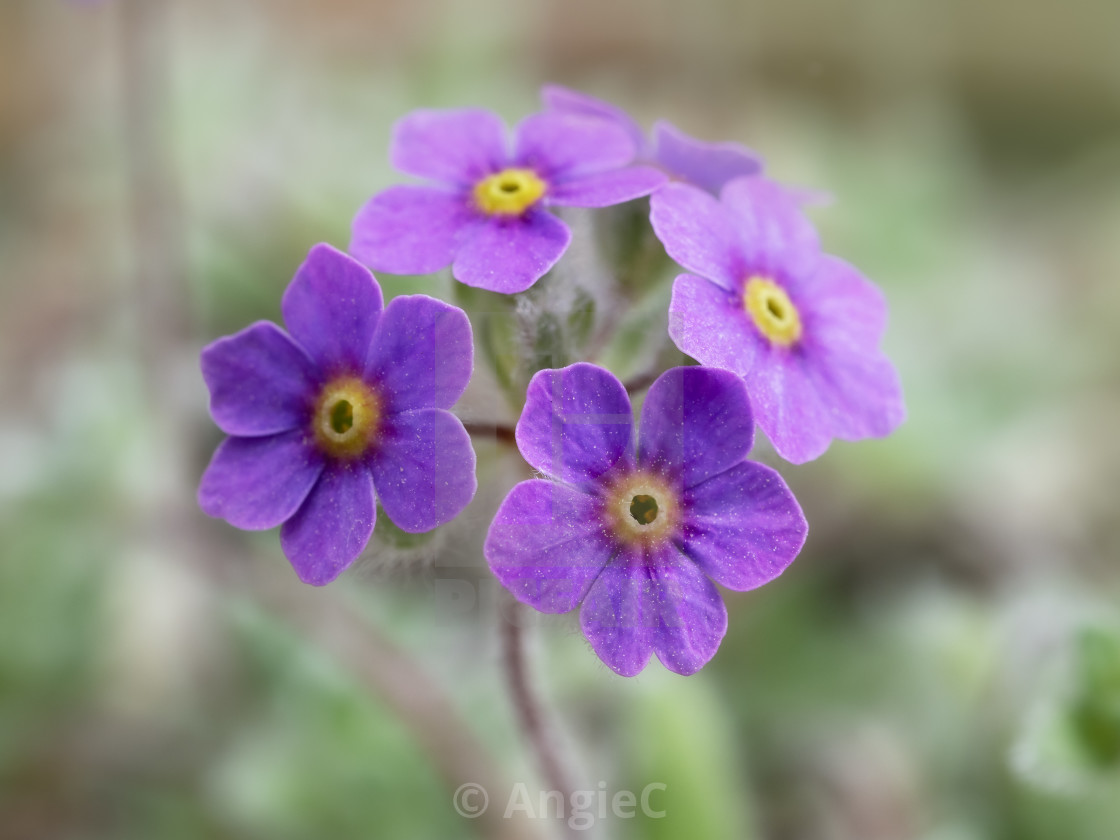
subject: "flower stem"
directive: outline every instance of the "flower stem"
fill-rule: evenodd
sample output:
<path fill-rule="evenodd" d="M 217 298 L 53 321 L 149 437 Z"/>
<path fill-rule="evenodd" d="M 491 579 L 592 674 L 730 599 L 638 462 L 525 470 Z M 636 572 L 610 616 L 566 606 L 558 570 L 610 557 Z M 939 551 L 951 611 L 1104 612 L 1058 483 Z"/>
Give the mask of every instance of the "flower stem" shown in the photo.
<path fill-rule="evenodd" d="M 544 708 L 530 683 L 525 654 L 524 608 L 506 592 L 500 621 L 504 669 L 506 673 L 507 685 L 522 733 L 534 755 L 539 773 L 548 790 L 558 792 L 566 805 L 571 802 L 573 789 L 565 763 L 556 747 L 553 731 L 546 720 Z"/>
<path fill-rule="evenodd" d="M 655 369 L 636 376 L 624 383 L 624 387 L 629 394 L 648 389 L 664 371 L 659 368 Z"/>
<path fill-rule="evenodd" d="M 509 446 L 516 446 L 515 431 L 512 426 L 482 422 L 468 422 L 464 421 L 463 425 L 468 433 L 473 437 L 478 437 L 494 439 L 499 443 Z"/>
<path fill-rule="evenodd" d="M 510 782 L 437 682 L 360 611 L 352 601 L 335 593 L 296 584 L 293 577 L 273 574 L 256 574 L 257 563 L 234 557 L 216 543 L 199 565 L 218 591 L 238 593 L 263 607 L 272 615 L 299 631 L 300 635 L 334 661 L 394 713 L 445 783 L 451 807 L 458 803 L 451 795 L 465 785 L 483 789 L 492 801 L 490 807 L 469 813 L 479 837 L 485 840 L 530 840 L 541 837 L 537 829 L 520 811 L 507 818 L 499 804 L 505 791 L 511 790 Z"/>
<path fill-rule="evenodd" d="M 427 755 L 450 791 L 457 791 L 461 785 L 478 785 L 499 803 L 506 784 L 501 773 L 441 689 L 407 656 L 341 598 L 319 598 L 300 591 L 295 599 L 272 602 L 316 644 L 335 657 L 338 662 L 392 709 Z M 477 819 L 476 826 L 487 840 L 516 840 L 537 835 L 523 821 L 506 819 L 500 807 L 493 807 Z"/>
<path fill-rule="evenodd" d="M 186 294 L 181 194 L 176 174 L 173 150 L 170 144 L 172 107 L 170 66 L 172 3 L 167 0 L 124 0 L 119 7 L 123 117 L 122 134 L 125 145 L 132 229 L 135 275 L 134 314 L 148 386 L 166 391 L 161 369 L 175 349 L 175 343 L 190 335 Z M 165 401 L 170 398 L 165 393 L 156 394 Z"/>

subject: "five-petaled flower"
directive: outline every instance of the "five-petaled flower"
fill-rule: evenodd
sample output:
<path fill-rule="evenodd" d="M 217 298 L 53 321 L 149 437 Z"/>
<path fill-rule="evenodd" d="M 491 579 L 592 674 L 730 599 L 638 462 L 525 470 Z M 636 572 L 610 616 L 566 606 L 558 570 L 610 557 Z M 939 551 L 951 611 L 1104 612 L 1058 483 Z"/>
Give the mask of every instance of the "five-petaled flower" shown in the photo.
<path fill-rule="evenodd" d="M 794 463 L 804 463 L 824 453 L 833 438 L 851 440 L 888 435 L 905 419 L 905 409 L 897 373 L 879 347 L 886 323 L 886 305 L 880 291 L 847 262 L 821 252 L 815 230 L 799 209 L 797 196 L 768 179 L 756 176 L 733 180 L 723 188 L 720 199 L 684 184 L 669 184 L 651 198 L 651 223 L 670 256 L 691 273 L 676 277 L 669 312 L 669 334 L 680 349 L 703 364 L 731 370 L 745 379 L 758 422 L 780 456 Z"/>
<path fill-rule="evenodd" d="M 738 143 L 701 141 L 686 134 L 667 121 L 656 121 L 648 140 L 640 125 L 621 109 L 605 101 L 562 86 L 546 85 L 541 90 L 541 98 L 546 108 L 556 112 L 578 114 L 603 119 L 624 129 L 638 148 L 638 160 L 656 165 L 674 180 L 686 182 L 716 194 L 730 179 L 762 172 L 762 162 L 758 155 Z"/>
<path fill-rule="evenodd" d="M 474 452 L 462 423 L 448 410 L 464 391 L 473 370 L 471 324 L 461 310 L 423 295 L 397 297 L 384 308 L 380 288 L 367 268 L 326 244 L 315 245 L 282 298 L 282 313 L 291 336 L 270 322 L 259 322 L 234 335 L 217 340 L 202 351 L 202 371 L 210 392 L 212 418 L 229 437 L 216 450 L 197 493 L 202 510 L 242 529 L 259 530 L 281 525 L 280 544 L 302 581 L 320 586 L 336 578 L 365 548 L 374 527 L 377 500 L 391 521 L 407 532 L 427 531 L 454 518 L 471 500 L 476 489 Z"/>
<path fill-rule="evenodd" d="M 394 125 L 391 159 L 400 171 L 432 181 L 430 185 L 398 185 L 369 199 L 353 221 L 350 253 L 377 271 L 408 274 L 430 273 L 451 265 L 453 276 L 462 283 L 501 293 L 518 293 L 530 287 L 558 261 L 572 236 L 566 224 L 547 211 L 548 206 L 604 207 L 647 195 L 665 182 L 665 175 L 650 167 L 628 166 L 635 154 L 634 144 L 623 129 L 602 120 L 552 113 L 531 115 L 517 126 L 511 152 L 502 120 L 492 113 L 481 109 L 417 110 Z"/>
<path fill-rule="evenodd" d="M 630 399 L 619 380 L 602 368 L 581 362 L 561 370 L 543 370 L 533 377 L 516 431 L 517 446 L 530 465 L 548 477 L 518 483 L 498 509 L 483 550 L 494 574 L 515 597 L 545 613 L 564 613 L 582 603 L 580 627 L 596 653 L 613 670 L 627 677 L 639 673 L 654 652 L 667 669 L 691 675 L 711 659 L 726 631 L 728 613 L 713 581 L 733 590 L 748 590 L 776 578 L 803 547 L 807 526 L 799 506 L 780 476 L 770 468 L 745 459 L 752 445 L 754 424 L 743 381 L 726 371 L 695 366 L 668 370 L 652 385 L 643 404 L 639 434 L 635 437 Z"/>

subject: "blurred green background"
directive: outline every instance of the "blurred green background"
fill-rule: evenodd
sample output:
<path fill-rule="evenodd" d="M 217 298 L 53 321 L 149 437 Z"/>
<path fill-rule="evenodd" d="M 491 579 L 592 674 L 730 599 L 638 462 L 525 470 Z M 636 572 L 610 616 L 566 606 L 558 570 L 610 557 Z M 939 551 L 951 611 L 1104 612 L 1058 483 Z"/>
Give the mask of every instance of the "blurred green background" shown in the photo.
<path fill-rule="evenodd" d="M 196 360 L 202 344 L 259 318 L 278 318 L 280 293 L 313 242 L 347 245 L 350 217 L 370 194 L 398 180 L 387 162 L 390 123 L 412 107 L 480 105 L 514 120 L 534 109 L 539 84 L 557 81 L 612 100 L 647 124 L 664 117 L 701 138 L 738 140 L 760 151 L 774 177 L 832 193 L 836 202 L 813 210 L 828 250 L 854 262 L 885 289 L 893 315 L 885 345 L 901 371 L 911 417 L 891 440 L 836 445 L 815 464 L 782 468 L 812 524 L 805 552 L 781 579 L 753 593 L 728 594 L 729 636 L 701 674 L 679 679 L 655 663 L 633 681 L 614 676 L 589 651 L 572 616 L 535 621 L 531 659 L 580 787 L 638 791 L 658 781 L 666 817 L 599 820 L 598 837 L 808 840 L 1117 840 L 1120 830 L 1120 6 L 1113 0 L 653 0 L 317 0 L 3 0 L 0 16 L 0 831 L 3 840 L 217 838 L 444 838 L 501 836 L 502 821 L 459 818 L 450 783 L 474 766 L 494 782 L 491 810 L 503 808 L 514 781 L 539 786 L 504 692 L 497 643 L 497 591 L 477 553 L 490 515 L 519 472 L 516 456 L 481 443 L 480 495 L 459 521 L 417 547 L 381 528 L 365 560 L 326 591 L 298 588 L 273 534 L 245 535 L 198 513 L 193 490 L 217 440 Z M 447 278 L 383 278 L 386 291 L 450 292 Z M 482 383 L 462 403 L 463 416 L 502 421 Z M 506 827 L 507 836 L 547 837 L 558 825 L 542 819 Z"/>

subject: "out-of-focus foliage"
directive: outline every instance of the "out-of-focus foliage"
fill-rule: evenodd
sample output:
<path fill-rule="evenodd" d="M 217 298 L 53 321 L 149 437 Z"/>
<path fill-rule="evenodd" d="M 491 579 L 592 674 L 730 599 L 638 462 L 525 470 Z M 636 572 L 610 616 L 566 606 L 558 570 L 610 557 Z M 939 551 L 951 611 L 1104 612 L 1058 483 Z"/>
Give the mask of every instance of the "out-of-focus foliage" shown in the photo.
<path fill-rule="evenodd" d="M 1101 767 L 1114 767 L 1120 764 L 1120 640 L 1114 635 L 1088 629 L 1078 640 L 1078 677 L 1076 694 L 1072 704 L 1071 715 L 1075 732 L 1090 760 Z"/>

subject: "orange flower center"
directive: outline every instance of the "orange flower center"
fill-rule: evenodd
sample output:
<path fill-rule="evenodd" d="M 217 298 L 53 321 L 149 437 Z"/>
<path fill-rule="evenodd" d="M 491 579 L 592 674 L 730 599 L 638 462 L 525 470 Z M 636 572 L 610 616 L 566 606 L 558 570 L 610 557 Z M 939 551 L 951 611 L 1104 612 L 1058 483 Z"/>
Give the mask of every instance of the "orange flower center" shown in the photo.
<path fill-rule="evenodd" d="M 615 537 L 626 545 L 651 546 L 658 545 L 672 538 L 677 532 L 681 517 L 678 494 L 660 475 L 636 471 L 620 478 L 608 486 L 605 498 L 604 511 L 610 528 Z"/>
<path fill-rule="evenodd" d="M 313 416 L 313 431 L 319 447 L 330 456 L 345 460 L 351 460 L 364 454 L 374 443 L 381 424 L 382 408 L 380 399 L 374 390 L 358 377 L 344 376 L 332 380 L 323 387 L 317 400 Z"/>

